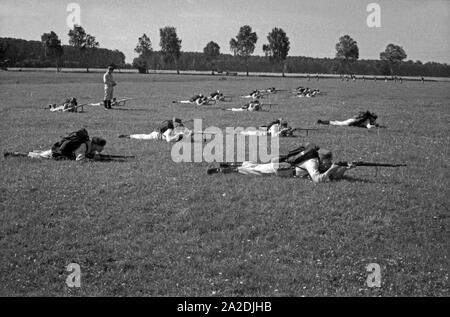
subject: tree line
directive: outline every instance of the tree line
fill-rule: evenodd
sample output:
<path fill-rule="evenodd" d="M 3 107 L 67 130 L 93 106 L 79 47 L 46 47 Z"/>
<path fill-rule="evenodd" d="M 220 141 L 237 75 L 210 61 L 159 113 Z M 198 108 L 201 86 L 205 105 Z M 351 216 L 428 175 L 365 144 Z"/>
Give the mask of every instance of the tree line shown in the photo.
<path fill-rule="evenodd" d="M 126 67 L 125 55 L 118 50 L 111 50 L 100 47 L 94 36 L 86 33 L 84 29 L 80 26 L 75 25 L 68 33 L 69 41 L 69 45 L 62 45 L 61 41 L 56 33 L 52 31 L 42 34 L 41 41 L 33 41 L 11 38 L 0 38 L 0 61 L 2 67 L 56 67 L 56 71 L 60 71 L 62 67 L 71 68 L 86 68 L 87 72 L 91 68 L 106 67 L 111 64 L 121 67 Z"/>
<path fill-rule="evenodd" d="M 287 73 L 333 74 L 422 76 L 450 77 L 450 65 L 432 62 L 423 64 L 419 61 L 406 60 L 408 55 L 400 45 L 390 44 L 380 54 L 380 60 L 360 60 L 358 43 L 351 36 L 345 35 L 339 38 L 335 46 L 336 53 L 335 58 L 316 58 L 296 56 L 289 56 L 290 40 L 283 29 L 275 27 L 267 36 L 267 41 L 261 45 L 265 56 L 252 56 L 259 38 L 249 25 L 242 26 L 235 37 L 229 40 L 229 50 L 231 54 L 222 53 L 219 45 L 213 41 L 207 42 L 202 53 L 192 52 L 182 52 L 182 41 L 178 36 L 175 27 L 169 26 L 160 29 L 159 50 L 154 50 L 151 40 L 145 33 L 137 39 L 135 51 L 139 56 L 133 60 L 131 65 L 125 63 L 125 55 L 119 51 L 100 48 L 94 36 L 90 35 L 80 26 L 75 25 L 68 33 L 69 45 L 63 45 L 55 32 L 44 33 L 41 37 L 41 42 L 7 38 L 0 38 L 0 60 L 4 66 L 27 67 L 56 67 L 58 72 L 62 67 L 75 68 L 103 68 L 112 64 L 122 68 L 135 68 L 141 73 L 147 73 L 151 70 L 176 70 L 178 74 L 182 70 L 210 71 L 213 73 L 246 71 L 247 75 L 251 72 L 280 72 L 283 77 Z"/>
<path fill-rule="evenodd" d="M 190 70 L 205 70 L 210 69 L 212 73 L 217 72 L 229 71 L 236 72 L 245 69 L 248 77 L 249 72 L 281 72 L 284 78 L 286 72 L 293 73 L 380 75 L 427 76 L 446 77 L 450 76 L 450 65 L 431 62 L 423 64 L 421 61 L 405 61 L 408 55 L 400 45 L 390 44 L 380 54 L 380 60 L 359 60 L 359 48 L 357 42 L 348 35 L 341 36 L 335 46 L 336 53 L 335 58 L 288 57 L 291 41 L 283 29 L 275 27 L 267 36 L 267 42 L 261 46 L 265 56 L 252 56 L 258 41 L 258 36 L 249 25 L 244 25 L 239 30 L 236 36 L 230 39 L 229 48 L 233 55 L 221 53 L 219 45 L 213 41 L 208 42 L 201 53 L 181 53 L 181 39 L 178 38 L 175 27 L 167 27 L 160 29 L 160 51 L 153 51 L 151 40 L 146 34 L 139 38 L 135 51 L 140 55 L 133 62 L 133 66 L 143 73 L 147 73 L 150 68 L 156 69 L 173 69 L 179 73 L 179 69 Z"/>

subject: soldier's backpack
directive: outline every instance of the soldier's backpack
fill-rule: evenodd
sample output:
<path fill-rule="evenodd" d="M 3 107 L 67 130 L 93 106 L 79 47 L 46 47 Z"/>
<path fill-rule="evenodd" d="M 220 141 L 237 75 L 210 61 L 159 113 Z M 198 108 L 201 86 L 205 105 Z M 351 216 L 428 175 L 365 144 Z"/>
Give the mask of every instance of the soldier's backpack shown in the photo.
<path fill-rule="evenodd" d="M 197 95 L 195 95 L 188 101 L 192 102 L 196 102 L 197 100 L 198 99 L 203 98 L 203 95 L 201 94 Z"/>
<path fill-rule="evenodd" d="M 357 116 L 355 118 L 356 121 L 350 125 L 353 126 L 361 126 L 367 122 L 365 121 L 369 121 L 370 124 L 375 124 L 376 118 L 377 120 L 377 116 L 376 114 L 369 111 L 364 111 L 366 112 L 359 112 Z"/>
<path fill-rule="evenodd" d="M 71 133 L 52 146 L 52 155 L 54 159 L 67 159 L 74 160 L 75 156 L 73 153 L 76 149 L 80 147 L 83 143 L 87 143 L 89 141 L 89 137 L 88 133 L 86 129 L 81 129 Z"/>
<path fill-rule="evenodd" d="M 174 120 L 166 120 L 162 121 L 160 125 L 158 126 L 157 131 L 158 129 L 160 133 L 164 133 L 169 129 L 175 129 L 175 124 L 177 124 L 177 126 L 183 126 L 182 120 L 177 118 L 176 117 L 174 122 Z"/>
<path fill-rule="evenodd" d="M 282 123 L 281 122 L 281 121 L 282 120 L 278 119 L 274 121 L 273 121 L 264 127 L 268 128 L 267 129 L 268 132 L 272 126 L 278 124 Z"/>
<path fill-rule="evenodd" d="M 319 157 L 318 152 L 320 148 L 316 145 L 312 143 L 305 145 L 305 147 L 301 146 L 298 148 L 291 151 L 286 155 L 280 156 L 280 162 L 286 162 L 292 165 L 297 165 L 302 163 L 307 160 Z"/>
<path fill-rule="evenodd" d="M 352 123 L 351 126 L 358 126 L 362 124 L 367 120 L 370 118 L 371 114 L 369 111 L 362 111 L 358 113 L 358 114 L 355 118 L 355 122 Z"/>

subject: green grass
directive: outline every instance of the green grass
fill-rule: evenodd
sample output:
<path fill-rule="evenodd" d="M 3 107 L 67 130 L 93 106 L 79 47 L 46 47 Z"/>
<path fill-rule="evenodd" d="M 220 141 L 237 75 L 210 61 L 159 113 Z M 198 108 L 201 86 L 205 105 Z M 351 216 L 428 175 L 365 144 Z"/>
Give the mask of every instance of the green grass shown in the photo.
<path fill-rule="evenodd" d="M 330 296 L 449 296 L 449 231 L 450 225 L 449 172 L 450 92 L 448 83 L 405 82 L 401 84 L 370 82 L 343 83 L 337 80 L 307 80 L 272 78 L 229 78 L 196 76 L 116 74 L 118 97 L 139 97 L 126 105 L 127 110 L 107 110 L 90 107 L 83 114 L 51 113 L 41 109 L 44 105 L 74 96 L 81 101 L 100 101 L 103 94 L 100 74 L 67 74 L 2 72 L 0 77 L 1 151 L 47 149 L 62 135 L 85 126 L 92 136 L 99 135 L 109 140 L 104 153 L 136 155 L 137 159 L 124 163 L 85 163 L 10 159 L 1 161 L 0 196 L 1 219 L 0 234 L 0 295 L 89 296 L 305 296 L 323 295 Z M 259 126 L 281 116 L 295 126 L 312 127 L 318 118 L 345 119 L 366 108 L 376 112 L 380 123 L 389 127 L 378 132 L 355 128 L 326 127 L 304 138 L 280 140 L 282 152 L 309 140 L 332 150 L 336 159 L 407 163 L 407 168 L 390 169 L 358 168 L 349 172 L 350 180 L 316 185 L 302 179 L 262 178 L 239 175 L 206 175 L 207 163 L 173 163 L 170 155 L 171 145 L 159 142 L 118 139 L 118 134 L 151 132 L 160 121 L 175 116 L 186 119 L 203 118 L 203 126 Z M 294 99 L 283 93 L 273 96 L 271 101 L 280 104 L 270 112 L 236 113 L 171 104 L 171 100 L 187 98 L 198 92 L 209 93 L 216 89 L 237 96 L 258 88 L 274 87 L 291 89 L 300 85 L 321 89 L 325 95 L 310 99 Z M 81 266 L 81 289 L 71 289 L 66 286 L 66 266 L 73 261 Z M 382 288 L 368 288 L 366 266 L 373 261 L 381 266 Z"/>

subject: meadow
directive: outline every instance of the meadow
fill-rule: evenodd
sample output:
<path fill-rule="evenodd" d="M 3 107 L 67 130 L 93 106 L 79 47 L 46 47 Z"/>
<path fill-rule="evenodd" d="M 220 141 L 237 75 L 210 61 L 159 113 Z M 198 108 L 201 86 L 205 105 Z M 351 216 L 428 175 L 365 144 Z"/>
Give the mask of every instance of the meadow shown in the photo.
<path fill-rule="evenodd" d="M 450 140 L 450 82 L 344 82 L 334 79 L 257 78 L 158 74 L 115 74 L 117 96 L 137 98 L 122 108 L 106 110 L 101 107 L 85 107 L 85 113 L 52 113 L 42 108 L 47 104 L 60 102 L 66 97 L 77 97 L 80 102 L 99 101 L 103 98 L 102 74 L 21 72 L 0 72 L 1 152 L 47 149 L 67 133 L 85 127 L 91 136 L 100 136 L 108 140 L 104 153 L 137 156 L 126 162 L 92 162 L 84 163 L 17 158 L 1 159 L 0 198 L 0 296 L 57 296 L 449 296 L 450 240 L 449 154 Z M 350 171 L 346 180 L 316 185 L 304 179 L 236 175 L 207 175 L 205 171 L 216 163 L 173 163 L 170 143 L 119 139 L 118 134 L 151 132 L 160 122 L 174 116 L 184 119 L 202 118 L 204 127 L 245 127 L 262 125 L 282 116 L 293 126 L 321 128 L 307 136 L 280 139 L 280 151 L 284 152 L 308 141 L 332 150 L 336 160 L 405 163 L 408 167 L 388 168 L 361 167 Z M 235 113 L 219 109 L 243 104 L 238 98 L 218 106 L 202 107 L 172 104 L 171 100 L 186 99 L 197 93 L 209 94 L 217 89 L 235 97 L 263 88 L 292 89 L 300 85 L 321 90 L 323 94 L 315 98 L 292 98 L 289 93 L 279 92 L 269 98 L 275 104 L 269 112 Z M 361 110 L 374 110 L 385 129 L 374 130 L 316 126 L 317 119 L 348 119 Z M 68 263 L 78 263 L 81 269 L 81 288 L 69 288 L 66 284 Z M 381 269 L 381 287 L 369 287 L 366 282 L 369 263 L 378 263 Z"/>

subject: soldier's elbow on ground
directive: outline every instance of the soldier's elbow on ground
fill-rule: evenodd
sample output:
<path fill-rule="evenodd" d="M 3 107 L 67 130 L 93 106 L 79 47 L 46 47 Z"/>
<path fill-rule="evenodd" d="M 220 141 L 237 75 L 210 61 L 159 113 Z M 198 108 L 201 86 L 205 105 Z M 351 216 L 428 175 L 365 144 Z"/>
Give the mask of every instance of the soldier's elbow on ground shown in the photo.
<path fill-rule="evenodd" d="M 321 177 L 321 175 L 313 174 L 314 175 L 310 175 L 310 177 L 313 183 L 317 184 L 318 183 L 322 183 L 327 181 L 329 179 L 325 177 Z"/>

